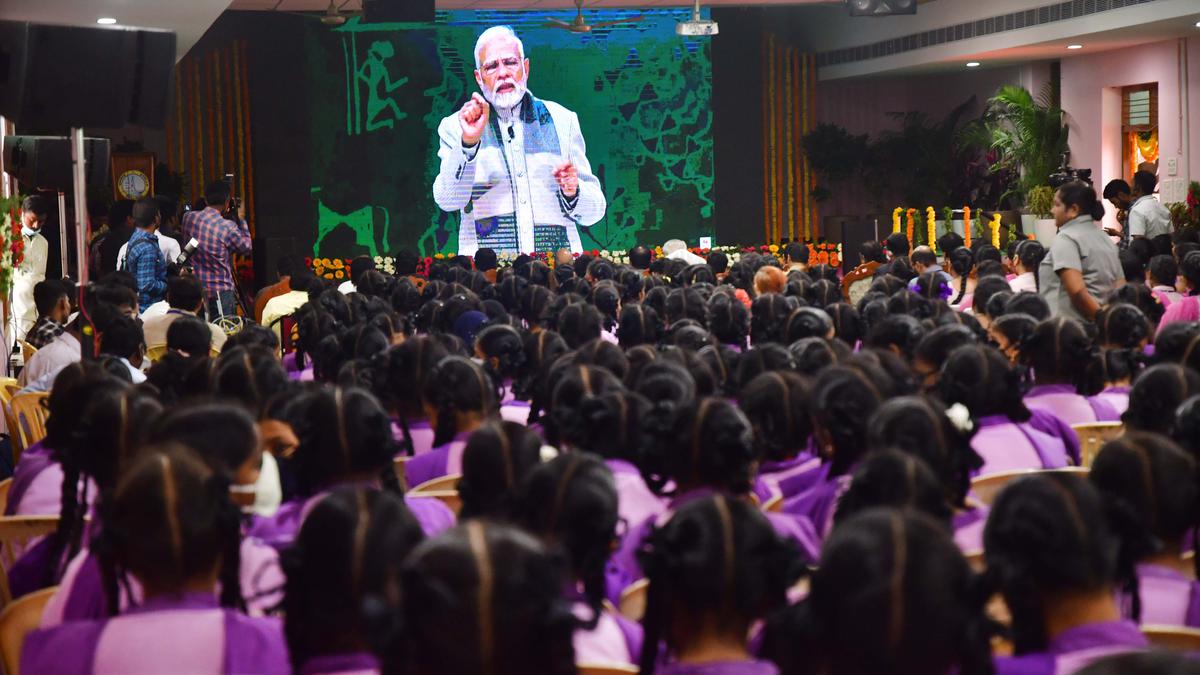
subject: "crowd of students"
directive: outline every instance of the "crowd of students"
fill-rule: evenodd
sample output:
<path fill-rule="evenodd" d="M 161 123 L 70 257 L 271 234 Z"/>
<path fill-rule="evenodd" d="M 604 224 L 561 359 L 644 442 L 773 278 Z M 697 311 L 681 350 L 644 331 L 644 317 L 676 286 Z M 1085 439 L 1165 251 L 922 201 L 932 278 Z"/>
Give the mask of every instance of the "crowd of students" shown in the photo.
<path fill-rule="evenodd" d="M 1172 262 L 1186 276 L 1199 260 L 1182 232 L 1167 251 L 1148 259 L 1150 280 L 1129 278 L 1088 324 L 1060 314 L 1028 286 L 1044 251 L 1033 241 L 1004 250 L 946 240 L 946 264 L 893 242 L 870 289 L 854 306 L 844 301 L 836 269 L 808 264 L 804 249 L 695 264 L 663 257 L 636 268 L 586 256 L 553 267 L 528 257 L 490 275 L 464 256 L 434 263 L 427 278 L 362 269 L 347 294 L 322 279 L 296 274 L 289 288 L 309 295 L 295 314 L 295 351 L 283 356 L 271 329 L 247 326 L 212 356 L 208 325 L 181 315 L 166 329 L 167 352 L 138 380 L 143 354 L 120 339 L 133 294 L 118 281 L 87 290 L 83 309 L 100 326 L 102 359 L 68 364 L 52 374 L 47 437 L 21 455 L 5 513 L 60 516 L 58 531 L 30 547 L 9 574 L 14 595 L 57 586 L 21 657 L 24 672 L 246 672 L 459 674 L 573 673 L 581 665 L 628 665 L 648 674 L 945 673 L 1188 672 L 1174 656 L 1150 652 L 1137 623 L 1200 627 L 1195 528 L 1200 520 L 1200 322 L 1159 322 Z M 971 492 L 972 479 L 1008 470 L 1069 468 L 1083 461 L 1073 424 L 1121 420 L 1126 434 L 1102 447 L 1089 472 L 1044 472 L 1014 481 L 989 506 Z M 457 474 L 461 511 L 401 485 L 397 463 L 408 487 Z M 646 603 L 639 623 L 615 609 L 641 589 Z M 198 309 L 179 280 L 166 299 L 189 315 Z"/>

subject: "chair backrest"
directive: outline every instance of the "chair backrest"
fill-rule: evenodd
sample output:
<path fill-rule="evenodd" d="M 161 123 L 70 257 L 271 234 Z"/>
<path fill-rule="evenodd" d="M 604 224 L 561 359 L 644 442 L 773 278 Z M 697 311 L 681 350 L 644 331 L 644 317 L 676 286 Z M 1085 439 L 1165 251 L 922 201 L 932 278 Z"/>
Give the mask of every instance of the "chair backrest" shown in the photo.
<path fill-rule="evenodd" d="M 45 404 L 50 394 L 43 392 L 32 393 L 16 394 L 9 403 L 8 407 L 11 412 L 11 424 L 9 428 L 9 433 L 13 443 L 14 466 L 23 451 L 46 436 L 46 422 L 48 415 L 48 410 Z"/>
<path fill-rule="evenodd" d="M 425 490 L 420 492 L 408 491 L 409 496 L 423 498 L 432 498 L 437 499 L 447 506 L 457 517 L 461 511 L 462 505 L 461 497 L 457 490 Z"/>
<path fill-rule="evenodd" d="M 1080 443 L 1082 466 L 1089 468 L 1103 445 L 1110 441 L 1120 437 L 1124 434 L 1124 425 L 1119 422 L 1098 422 L 1086 424 L 1072 425 Z"/>
<path fill-rule="evenodd" d="M 162 359 L 165 355 L 167 351 L 167 345 L 165 343 L 161 344 L 148 345 L 146 349 L 146 357 L 152 362 L 156 362 Z"/>
<path fill-rule="evenodd" d="M 0 508 L 6 509 L 8 496 L 12 485 L 12 477 L 0 481 Z"/>
<path fill-rule="evenodd" d="M 425 493 L 448 491 L 446 490 L 456 491 L 462 478 L 462 474 L 450 474 L 437 478 L 431 479 L 411 489 L 409 492 L 415 495 Z"/>
<path fill-rule="evenodd" d="M 21 554 L 33 539 L 51 534 L 56 531 L 59 523 L 59 516 L 0 516 L 0 606 L 5 606 L 12 600 L 8 580 L 8 572 Z"/>
<path fill-rule="evenodd" d="M 1082 467 L 1068 467 L 1059 469 L 1037 470 L 1018 470 L 994 473 L 977 477 L 971 481 L 971 493 L 974 498 L 990 506 L 995 500 L 1000 491 L 1011 482 L 1021 477 L 1046 473 L 1075 473 L 1086 477 L 1088 470 Z"/>
<path fill-rule="evenodd" d="M 782 494 L 776 494 L 769 499 L 764 503 L 760 507 L 763 512 L 781 512 L 784 499 Z"/>
<path fill-rule="evenodd" d="M 9 377 L 0 377 L 0 401 L 6 406 L 17 392 L 21 388 L 17 379 Z"/>
<path fill-rule="evenodd" d="M 1176 626 L 1158 625 L 1143 625 L 1140 629 L 1152 646 L 1177 651 L 1183 651 L 1191 653 L 1200 651 L 1200 629 Z"/>
<path fill-rule="evenodd" d="M 24 363 L 28 363 L 29 359 L 38 352 L 38 348 L 24 340 L 17 340 L 17 342 L 21 348 L 23 361 Z"/>
<path fill-rule="evenodd" d="M 56 586 L 31 593 L 9 604 L 0 615 L 0 655 L 6 675 L 18 675 L 20 656 L 24 640 L 29 633 L 38 628 L 44 608 L 50 598 L 57 590 Z"/>
<path fill-rule="evenodd" d="M 636 666 L 626 666 L 611 664 L 577 664 L 577 675 L 635 675 L 640 671 Z"/>
<path fill-rule="evenodd" d="M 626 587 L 621 593 L 619 601 L 619 608 L 620 614 L 631 621 L 640 622 L 645 613 L 649 581 L 643 578 Z"/>
<path fill-rule="evenodd" d="M 409 492 L 409 486 L 407 482 L 406 467 L 407 464 L 413 457 L 406 455 L 394 457 L 393 464 L 394 471 L 401 486 L 405 492 Z"/>
<path fill-rule="evenodd" d="M 856 305 L 869 289 L 873 281 L 875 271 L 882 264 L 874 261 L 861 264 L 845 275 L 842 280 L 842 290 L 843 298 L 848 302 Z"/>

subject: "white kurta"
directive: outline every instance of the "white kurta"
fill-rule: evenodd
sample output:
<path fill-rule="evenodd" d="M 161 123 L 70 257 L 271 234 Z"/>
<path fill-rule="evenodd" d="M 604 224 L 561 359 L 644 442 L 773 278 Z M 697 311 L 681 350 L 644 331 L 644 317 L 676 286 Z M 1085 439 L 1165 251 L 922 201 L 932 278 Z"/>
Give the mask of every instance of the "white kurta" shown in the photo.
<path fill-rule="evenodd" d="M 583 252 L 577 226 L 592 226 L 603 217 L 606 209 L 606 199 L 598 179 L 593 175 L 577 114 L 554 102 L 542 101 L 552 117 L 562 154 L 558 156 L 542 153 L 535 157 L 525 152 L 524 125 L 511 111 L 491 111 L 498 117 L 501 139 L 496 143 L 481 142 L 472 155 L 462 147 L 462 130 L 458 112 L 444 118 L 439 127 L 441 169 L 433 187 L 434 200 L 443 211 L 460 213 L 458 248 L 459 255 L 473 255 L 478 248 L 474 219 L 513 213 L 516 217 L 520 252 L 534 252 L 534 224 L 564 226 L 573 252 Z M 579 177 L 578 200 L 568 214 L 561 205 L 558 186 L 553 173 L 558 164 L 573 162 Z M 490 120 L 484 139 L 493 133 Z M 469 202 L 472 206 L 469 213 L 463 211 Z"/>
<path fill-rule="evenodd" d="M 15 269 L 13 280 L 13 311 L 8 338 L 12 340 L 23 339 L 36 320 L 37 314 L 33 290 L 35 285 L 45 279 L 48 256 L 48 243 L 44 236 L 38 234 L 30 238 L 22 234 L 25 242 L 23 263 Z"/>

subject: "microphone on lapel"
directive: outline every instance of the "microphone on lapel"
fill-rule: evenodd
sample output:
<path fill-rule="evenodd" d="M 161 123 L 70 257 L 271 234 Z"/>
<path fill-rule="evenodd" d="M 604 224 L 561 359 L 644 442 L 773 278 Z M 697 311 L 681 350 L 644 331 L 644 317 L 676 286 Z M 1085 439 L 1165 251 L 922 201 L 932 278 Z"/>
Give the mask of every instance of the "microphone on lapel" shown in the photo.
<path fill-rule="evenodd" d="M 508 126 L 508 138 L 509 142 L 515 140 L 515 133 L 514 126 Z"/>

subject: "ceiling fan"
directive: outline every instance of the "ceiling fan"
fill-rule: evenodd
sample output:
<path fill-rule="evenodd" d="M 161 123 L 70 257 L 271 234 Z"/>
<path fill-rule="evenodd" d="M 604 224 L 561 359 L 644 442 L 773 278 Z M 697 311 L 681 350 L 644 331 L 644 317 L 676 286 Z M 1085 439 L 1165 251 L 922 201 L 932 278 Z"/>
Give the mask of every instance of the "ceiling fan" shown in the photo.
<path fill-rule="evenodd" d="M 293 14 L 319 20 L 326 26 L 335 27 L 344 25 L 349 19 L 360 15 L 362 11 L 343 11 L 352 0 L 343 0 L 340 5 L 334 0 L 330 0 L 329 5 L 322 13 L 318 14 L 314 12 L 284 11 L 280 13 Z M 278 0 L 272 10 L 278 11 L 284 0 Z"/>
<path fill-rule="evenodd" d="M 574 0 L 577 8 L 577 14 L 574 20 L 569 23 L 550 17 L 544 27 L 560 28 L 574 33 L 583 34 L 592 32 L 593 30 L 626 23 L 636 23 L 645 18 L 641 15 L 617 20 L 599 22 L 589 25 L 583 15 L 583 8 L 584 0 Z"/>

